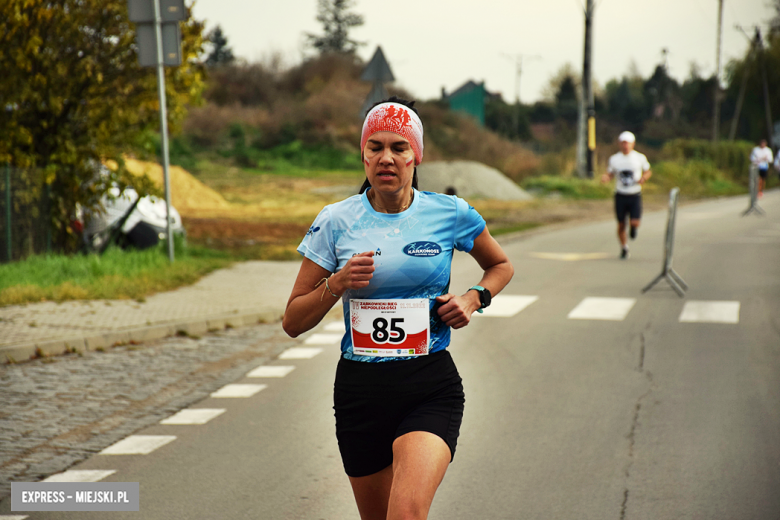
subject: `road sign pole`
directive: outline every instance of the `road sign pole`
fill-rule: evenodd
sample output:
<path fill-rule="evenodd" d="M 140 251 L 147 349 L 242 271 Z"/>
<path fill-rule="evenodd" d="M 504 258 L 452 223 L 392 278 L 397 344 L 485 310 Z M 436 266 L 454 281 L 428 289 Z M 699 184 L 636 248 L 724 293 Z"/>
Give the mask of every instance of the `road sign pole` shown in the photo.
<path fill-rule="evenodd" d="M 155 29 L 157 52 L 157 73 L 160 110 L 164 183 L 165 187 L 166 215 L 166 230 L 168 250 L 168 254 L 170 262 L 174 262 L 174 249 L 172 228 L 171 205 L 171 192 L 169 172 L 169 154 L 168 139 L 167 116 L 167 105 L 165 89 L 164 63 L 163 58 L 162 24 L 162 20 L 159 0 L 153 0 L 154 5 Z"/>
<path fill-rule="evenodd" d="M 10 165 L 7 161 L 5 169 L 5 184 L 6 206 L 6 240 L 7 260 L 10 264 L 12 260 L 12 228 L 11 221 L 12 215 L 11 200 L 12 202 L 11 191 Z"/>

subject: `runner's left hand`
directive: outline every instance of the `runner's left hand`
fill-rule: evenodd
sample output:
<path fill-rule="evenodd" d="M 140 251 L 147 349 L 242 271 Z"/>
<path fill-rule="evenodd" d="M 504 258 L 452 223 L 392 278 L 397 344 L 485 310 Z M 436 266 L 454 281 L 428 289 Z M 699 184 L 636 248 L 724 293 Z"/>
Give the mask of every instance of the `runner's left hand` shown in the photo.
<path fill-rule="evenodd" d="M 471 316 L 476 309 L 479 308 L 479 303 L 476 304 L 468 298 L 463 296 L 458 296 L 451 293 L 448 293 L 435 298 L 441 305 L 438 309 L 438 313 L 443 322 L 447 325 L 455 329 L 462 328 L 469 324 Z"/>

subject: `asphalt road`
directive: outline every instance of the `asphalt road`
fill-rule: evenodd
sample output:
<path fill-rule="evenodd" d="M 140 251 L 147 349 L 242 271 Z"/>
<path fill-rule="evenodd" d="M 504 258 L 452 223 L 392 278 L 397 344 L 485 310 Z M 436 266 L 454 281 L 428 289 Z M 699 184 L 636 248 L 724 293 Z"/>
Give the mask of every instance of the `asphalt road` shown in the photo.
<path fill-rule="evenodd" d="M 774 190 L 760 201 L 768 216 L 740 215 L 747 205 L 745 198 L 723 199 L 679 208 L 674 268 L 691 288 L 682 299 L 663 281 L 643 295 L 640 290 L 660 272 L 666 212 L 647 214 L 628 261 L 619 261 L 614 222 L 608 221 L 538 233 L 505 245 L 517 273 L 502 295 L 539 297 L 518 313 L 505 317 L 479 316 L 455 335 L 451 350 L 463 378 L 467 402 L 457 454 L 434 501 L 430 519 L 704 519 L 775 520 L 780 517 L 780 224 L 780 192 Z M 202 425 L 153 425 L 136 435 L 168 435 L 177 439 L 145 455 L 97 455 L 71 469 L 116 471 L 100 482 L 140 482 L 140 513 L 10 513 L 10 500 L 0 502 L 0 515 L 27 515 L 31 519 L 334 519 L 358 518 L 335 442 L 331 392 L 339 348 L 323 344 L 323 352 L 310 359 L 272 360 L 269 365 L 297 367 L 282 379 L 242 378 L 235 382 L 268 385 L 250 398 L 229 399 L 209 397 L 192 407 L 225 409 L 222 414 Z M 480 279 L 477 265 L 466 255 L 459 255 L 453 267 L 453 290 L 462 291 Z M 583 301 L 595 312 L 612 311 L 611 319 L 588 317 Z"/>

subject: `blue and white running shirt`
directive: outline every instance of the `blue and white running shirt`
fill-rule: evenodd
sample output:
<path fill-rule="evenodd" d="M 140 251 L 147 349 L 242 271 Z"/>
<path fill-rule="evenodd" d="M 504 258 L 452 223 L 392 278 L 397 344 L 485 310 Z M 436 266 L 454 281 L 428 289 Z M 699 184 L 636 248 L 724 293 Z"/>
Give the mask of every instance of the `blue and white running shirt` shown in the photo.
<path fill-rule="evenodd" d="M 465 201 L 457 197 L 415 190 L 412 205 L 406 210 L 397 214 L 380 213 L 374 210 L 367 197 L 367 191 L 326 207 L 319 214 L 298 248 L 299 253 L 329 271 L 338 272 L 354 254 L 373 251 L 375 271 L 367 288 L 346 291 L 342 297 L 344 318 L 347 331 L 341 342 L 342 355 L 347 359 L 372 362 L 387 361 L 409 358 L 386 358 L 357 355 L 352 352 L 349 299 L 393 299 L 426 298 L 430 300 L 430 353 L 445 349 L 450 342 L 450 328 L 442 323 L 434 309 L 435 297 L 448 293 L 453 249 L 469 252 L 486 225 L 479 213 Z"/>

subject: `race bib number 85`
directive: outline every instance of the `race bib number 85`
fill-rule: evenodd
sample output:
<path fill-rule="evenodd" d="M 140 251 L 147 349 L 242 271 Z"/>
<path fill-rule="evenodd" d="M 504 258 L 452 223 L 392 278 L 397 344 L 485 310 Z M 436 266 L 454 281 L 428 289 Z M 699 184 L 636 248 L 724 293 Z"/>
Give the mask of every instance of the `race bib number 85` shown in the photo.
<path fill-rule="evenodd" d="M 428 355 L 430 338 L 429 299 L 396 299 L 356 300 L 352 299 L 350 303 L 351 331 L 353 348 L 353 353 L 358 355 L 382 357 L 404 357 Z"/>

